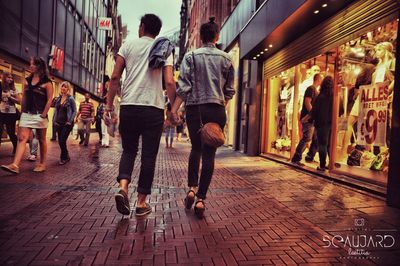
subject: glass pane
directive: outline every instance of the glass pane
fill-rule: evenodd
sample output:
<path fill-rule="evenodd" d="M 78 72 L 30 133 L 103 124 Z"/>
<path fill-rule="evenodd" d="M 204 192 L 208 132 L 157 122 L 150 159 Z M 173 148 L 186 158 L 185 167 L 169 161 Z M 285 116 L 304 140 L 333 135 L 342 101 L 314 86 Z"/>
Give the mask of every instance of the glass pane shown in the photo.
<path fill-rule="evenodd" d="M 57 11 L 56 30 L 56 46 L 62 49 L 64 49 L 65 45 L 65 36 L 66 16 L 66 7 L 59 1 L 57 1 Z"/>
<path fill-rule="evenodd" d="M 387 183 L 387 175 L 388 153 L 390 145 L 391 118 L 392 108 L 395 61 L 395 41 L 397 34 L 398 21 L 395 20 L 367 33 L 354 40 L 340 46 L 340 63 L 342 67 L 338 86 L 340 103 L 339 110 L 336 155 L 336 167 L 358 177 L 365 178 L 383 184 Z"/>
<path fill-rule="evenodd" d="M 292 130 L 293 104 L 294 90 L 294 68 L 291 68 L 272 78 L 267 81 L 266 102 L 267 111 L 265 114 L 265 136 L 266 140 L 265 145 L 266 145 L 265 150 L 268 153 L 274 153 L 288 158 L 290 157 L 290 153 Z"/>

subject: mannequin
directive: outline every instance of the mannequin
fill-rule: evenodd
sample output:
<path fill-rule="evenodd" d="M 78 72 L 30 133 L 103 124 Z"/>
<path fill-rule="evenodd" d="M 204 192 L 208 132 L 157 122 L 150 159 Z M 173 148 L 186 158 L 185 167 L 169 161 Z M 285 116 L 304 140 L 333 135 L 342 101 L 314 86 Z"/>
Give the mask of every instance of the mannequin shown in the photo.
<path fill-rule="evenodd" d="M 393 52 L 393 45 L 389 42 L 382 42 L 377 44 L 375 48 L 375 57 L 379 60 L 375 71 L 373 75 L 373 82 L 376 83 L 380 82 L 389 81 L 390 83 L 388 87 L 389 91 L 388 104 L 387 131 L 386 136 L 388 146 L 389 144 L 389 139 L 391 126 L 392 108 L 393 95 L 394 83 L 395 59 Z"/>
<path fill-rule="evenodd" d="M 358 97 L 360 93 L 359 86 L 371 84 L 372 80 L 372 75 L 375 69 L 375 66 L 371 64 L 366 64 L 361 71 L 356 80 L 354 88 L 355 91 L 353 99 L 349 99 L 349 101 L 354 100 L 354 105 L 353 105 L 349 115 L 347 125 L 347 129 L 343 139 L 341 154 L 341 158 L 346 158 L 348 153 L 347 148 L 350 143 L 350 141 L 353 131 L 353 127 L 357 120 L 358 119 L 360 102 L 360 98 Z"/>
<path fill-rule="evenodd" d="M 395 61 L 393 53 L 393 45 L 389 42 L 383 42 L 375 45 L 375 57 L 378 61 L 378 62 L 375 68 L 372 64 L 367 64 L 357 78 L 355 88 L 357 91 L 354 97 L 356 97 L 355 102 L 349 116 L 347 130 L 343 140 L 341 155 L 344 157 L 347 155 L 347 147 L 350 143 L 353 127 L 358 118 L 359 111 L 360 105 L 360 99 L 358 96 L 360 93 L 359 88 L 361 85 L 365 85 L 373 83 L 383 82 L 387 80 L 391 81 L 389 88 L 389 95 L 392 95 L 394 85 L 394 81 L 393 74 L 395 65 Z M 389 104 L 389 115 L 391 110 L 391 104 Z M 388 102 L 391 102 L 390 97 Z"/>
<path fill-rule="evenodd" d="M 288 126 L 289 117 L 287 112 L 288 104 L 290 100 L 293 95 L 293 75 L 289 72 L 282 75 L 281 84 L 281 88 L 279 96 L 279 101 L 277 113 L 277 136 L 278 138 L 287 137 L 290 129 Z"/>

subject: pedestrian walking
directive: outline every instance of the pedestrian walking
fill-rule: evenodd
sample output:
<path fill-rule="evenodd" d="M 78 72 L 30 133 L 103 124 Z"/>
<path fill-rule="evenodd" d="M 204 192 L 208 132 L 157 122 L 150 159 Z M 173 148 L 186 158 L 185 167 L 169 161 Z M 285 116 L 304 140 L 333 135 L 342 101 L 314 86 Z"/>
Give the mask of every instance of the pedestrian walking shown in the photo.
<path fill-rule="evenodd" d="M 165 138 L 166 144 L 166 148 L 172 148 L 172 145 L 174 138 L 176 127 L 170 118 L 171 116 L 171 109 L 172 107 L 170 103 L 168 101 L 167 105 L 165 119 L 164 124 Z M 169 143 L 168 141 L 169 139 Z"/>
<path fill-rule="evenodd" d="M 106 96 L 103 98 L 103 102 L 100 104 L 98 109 L 101 126 L 101 131 L 102 135 L 101 142 L 101 147 L 106 148 L 110 147 L 109 146 L 110 137 L 108 133 L 107 126 L 105 123 L 104 116 L 104 112 L 106 105 L 107 101 L 107 97 Z"/>
<path fill-rule="evenodd" d="M 318 95 L 318 90 L 322 80 L 322 76 L 318 73 L 313 76 L 313 84 L 306 89 L 304 96 L 300 118 L 302 126 L 302 137 L 298 144 L 294 155 L 291 162 L 300 166 L 305 166 L 301 162 L 303 154 L 306 148 L 307 143 L 311 142 L 309 150 L 305 158 L 305 162 L 313 162 L 316 153 L 318 149 L 317 135 L 314 129 L 314 123 L 311 117 L 310 113 L 312 109 L 313 103 Z"/>
<path fill-rule="evenodd" d="M 185 123 L 185 119 L 183 113 L 184 112 L 178 112 L 179 121 L 176 127 L 176 139 L 177 141 L 181 141 L 182 134 L 184 133 Z"/>
<path fill-rule="evenodd" d="M 311 115 L 317 132 L 318 144 L 318 149 L 320 165 L 316 170 L 322 171 L 326 171 L 326 158 L 328 154 L 330 144 L 330 140 L 332 120 L 333 96 L 333 89 L 334 85 L 332 76 L 328 76 L 323 79 L 321 85 L 320 92 L 315 101 L 314 104 Z"/>
<path fill-rule="evenodd" d="M 32 129 L 36 129 L 37 136 L 39 141 L 40 151 L 40 161 L 34 169 L 35 172 L 42 172 L 46 170 L 45 164 L 47 151 L 46 132 L 48 125 L 48 112 L 50 108 L 53 97 L 53 86 L 51 81 L 49 78 L 46 62 L 42 58 L 34 57 L 30 61 L 30 71 L 33 73 L 28 77 L 24 83 L 22 103 L 22 112 L 19 125 L 18 136 L 18 142 L 16 152 L 13 163 L 1 166 L 2 169 L 11 172 L 15 174 L 19 174 L 19 166 L 25 151 L 27 141 L 29 140 Z"/>
<path fill-rule="evenodd" d="M 80 140 L 79 145 L 84 144 L 84 146 L 88 146 L 90 136 L 91 124 L 95 123 L 94 118 L 94 106 L 92 102 L 90 100 L 90 94 L 86 92 L 85 96 L 85 100 L 80 103 L 79 109 L 76 120 L 78 121 L 78 133 L 80 136 Z"/>
<path fill-rule="evenodd" d="M 37 159 L 38 149 L 39 145 L 39 141 L 37 138 L 37 136 L 36 129 L 32 129 L 29 139 L 29 155 L 26 159 L 31 162 L 35 162 Z"/>
<path fill-rule="evenodd" d="M 96 111 L 95 120 L 95 124 L 96 132 L 98 133 L 99 137 L 99 144 L 102 144 L 102 139 L 103 135 L 102 130 L 102 117 L 104 113 L 104 104 L 102 103 L 100 103 L 97 108 Z"/>
<path fill-rule="evenodd" d="M 3 132 L 4 125 L 5 125 L 7 133 L 12 143 L 13 147 L 12 154 L 15 154 L 17 146 L 16 126 L 16 122 L 19 117 L 19 111 L 15 105 L 21 103 L 21 95 L 17 92 L 14 84 L 14 80 L 12 74 L 8 72 L 3 72 L 2 79 L 0 85 L 1 96 L 0 109 L 0 143 Z"/>
<path fill-rule="evenodd" d="M 57 141 L 57 129 L 55 121 L 54 113 L 53 111 L 52 124 L 52 138 L 51 136 L 50 141 Z M 53 98 L 51 106 L 53 108 L 55 107 L 55 103 L 59 96 L 60 98 L 61 94 L 60 92 L 60 95 L 57 96 Z"/>
<path fill-rule="evenodd" d="M 113 106 L 114 98 L 120 88 L 120 80 L 122 73 L 126 68 L 126 76 L 121 91 L 121 102 L 119 122 L 119 132 L 121 136 L 123 152 L 121 157 L 117 179 L 120 190 L 115 196 L 117 210 L 127 216 L 130 212 L 128 192 L 128 186 L 130 182 L 136 156 L 138 151 L 139 136 L 142 140 L 141 159 L 141 166 L 137 189 L 136 216 L 142 216 L 152 212 L 151 206 L 145 200 L 150 193 L 154 177 L 155 165 L 162 133 L 164 118 L 164 100 L 162 78 L 170 101 L 173 102 L 175 95 L 175 82 L 173 78 L 173 57 L 171 51 L 172 44 L 164 38 L 155 40 L 160 31 L 162 24 L 160 18 L 153 14 L 145 14 L 141 19 L 138 33 L 140 38 L 125 42 L 120 49 L 116 58 L 116 62 L 111 79 L 109 95 L 104 116 L 116 122 L 116 116 Z M 158 66 L 149 63 L 154 56 L 157 57 Z"/>
<path fill-rule="evenodd" d="M 58 140 L 61 151 L 59 164 L 63 165 L 70 161 L 70 159 L 67 147 L 67 140 L 73 128 L 75 117 L 77 112 L 74 98 L 70 94 L 71 84 L 65 81 L 61 83 L 61 94 L 55 102 L 54 122 L 57 130 Z"/>
<path fill-rule="evenodd" d="M 228 54 L 216 48 L 216 43 L 219 37 L 219 28 L 212 17 L 209 22 L 201 25 L 200 32 L 200 36 L 203 43 L 202 47 L 186 54 L 182 62 L 177 91 L 177 96 L 172 109 L 172 113 L 175 121 L 179 121 L 177 113 L 182 102 L 186 101 L 186 121 L 189 131 L 192 146 L 189 159 L 188 172 L 188 183 L 189 189 L 185 201 L 185 207 L 189 210 L 192 206 L 197 195 L 197 199 L 194 208 L 196 214 L 198 218 L 202 218 L 205 210 L 205 205 L 204 201 L 213 175 L 216 148 L 202 143 L 199 131 L 201 127 L 201 123 L 205 124 L 211 122 L 217 123 L 223 131 L 226 121 L 226 117 L 225 106 L 235 93 L 233 86 L 234 74 L 234 70 L 231 58 Z M 200 158 L 202 161 L 202 168 L 199 182 L 199 174 Z"/>

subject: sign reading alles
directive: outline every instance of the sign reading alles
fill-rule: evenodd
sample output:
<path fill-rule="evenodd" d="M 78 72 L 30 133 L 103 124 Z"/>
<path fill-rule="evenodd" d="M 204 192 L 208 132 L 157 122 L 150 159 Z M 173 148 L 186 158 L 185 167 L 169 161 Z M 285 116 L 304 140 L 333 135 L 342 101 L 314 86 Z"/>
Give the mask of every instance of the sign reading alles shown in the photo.
<path fill-rule="evenodd" d="M 388 97 L 389 95 L 388 82 L 383 82 L 359 87 L 361 90 L 360 99 L 360 107 L 357 126 L 357 144 L 362 145 L 384 146 L 386 142 L 386 131 L 388 115 Z"/>

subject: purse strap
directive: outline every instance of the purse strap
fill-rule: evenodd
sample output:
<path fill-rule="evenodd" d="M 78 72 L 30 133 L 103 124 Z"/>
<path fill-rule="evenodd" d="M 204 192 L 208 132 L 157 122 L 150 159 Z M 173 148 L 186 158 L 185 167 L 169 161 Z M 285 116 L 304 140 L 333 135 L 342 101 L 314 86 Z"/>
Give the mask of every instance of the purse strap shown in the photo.
<path fill-rule="evenodd" d="M 193 66 L 194 80 L 194 85 L 197 85 L 197 77 L 196 73 L 197 71 L 196 67 L 194 51 L 192 51 Z M 196 105 L 198 106 L 198 110 L 200 121 L 200 128 L 204 127 L 203 126 L 203 123 L 201 114 L 200 105 Z M 198 88 L 197 86 L 193 86 L 196 87 L 197 90 Z"/>

